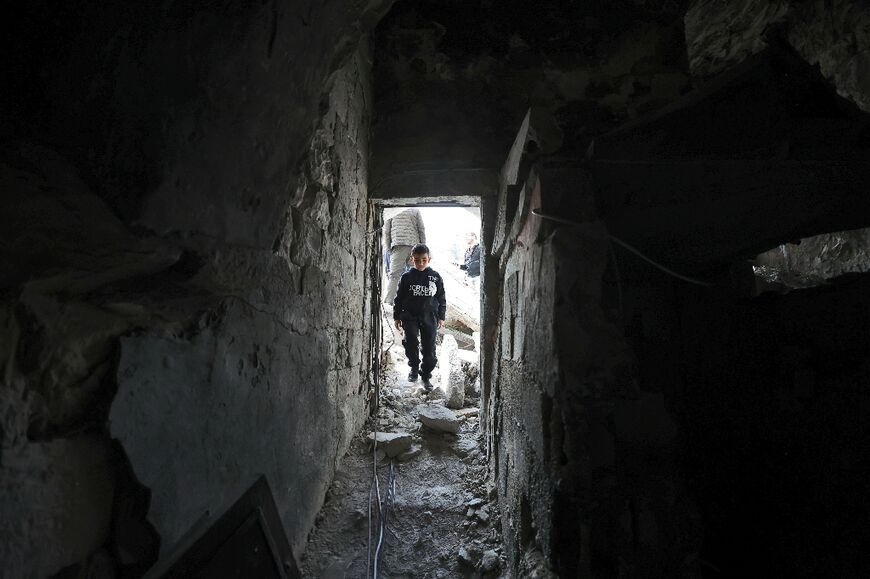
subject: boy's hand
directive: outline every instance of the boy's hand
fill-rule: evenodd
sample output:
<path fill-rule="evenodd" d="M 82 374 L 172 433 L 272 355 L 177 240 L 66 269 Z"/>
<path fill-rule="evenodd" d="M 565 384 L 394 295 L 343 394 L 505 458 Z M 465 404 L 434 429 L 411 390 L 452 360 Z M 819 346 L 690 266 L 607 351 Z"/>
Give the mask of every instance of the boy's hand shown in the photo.
<path fill-rule="evenodd" d="M 402 321 L 399 319 L 395 319 L 397 320 L 394 320 L 395 327 L 400 330 L 402 329 Z"/>
<path fill-rule="evenodd" d="M 444 325 L 444 320 L 439 319 L 438 321 L 437 328 L 439 329 L 443 329 Z"/>

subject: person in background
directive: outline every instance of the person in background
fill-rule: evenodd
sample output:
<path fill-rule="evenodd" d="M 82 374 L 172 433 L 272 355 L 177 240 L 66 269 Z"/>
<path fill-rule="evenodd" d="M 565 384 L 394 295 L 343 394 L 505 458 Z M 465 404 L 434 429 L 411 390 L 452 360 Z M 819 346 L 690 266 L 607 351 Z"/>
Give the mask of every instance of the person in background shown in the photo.
<path fill-rule="evenodd" d="M 477 234 L 473 232 L 468 232 L 466 236 L 467 247 L 464 256 L 464 264 L 456 264 L 459 268 L 465 271 L 467 281 L 475 291 L 479 291 L 480 269 L 480 246 L 477 238 Z"/>
<path fill-rule="evenodd" d="M 389 266 L 388 279 L 383 299 L 384 304 L 392 304 L 395 297 L 399 279 L 405 269 L 407 261 L 413 247 L 419 244 L 425 244 L 426 240 L 425 227 L 419 210 L 415 208 L 408 208 L 401 211 L 385 222 L 383 230 L 383 249 L 385 254 L 389 254 Z"/>

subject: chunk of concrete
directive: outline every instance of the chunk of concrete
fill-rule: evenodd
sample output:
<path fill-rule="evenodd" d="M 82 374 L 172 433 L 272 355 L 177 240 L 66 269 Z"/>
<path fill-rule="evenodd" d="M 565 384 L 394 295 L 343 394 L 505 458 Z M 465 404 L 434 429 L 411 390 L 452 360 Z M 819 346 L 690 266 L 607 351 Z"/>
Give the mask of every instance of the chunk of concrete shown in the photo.
<path fill-rule="evenodd" d="M 441 348 L 441 384 L 445 391 L 446 395 L 445 405 L 449 408 L 456 409 L 462 408 L 464 404 L 465 390 L 465 377 L 461 367 L 460 360 L 458 356 L 458 346 L 454 337 L 446 334 L 443 338 Z"/>
<path fill-rule="evenodd" d="M 452 411 L 442 406 L 425 406 L 419 408 L 418 413 L 420 420 L 424 426 L 437 431 L 452 433 L 458 433 L 461 422 L 461 419 Z"/>
<path fill-rule="evenodd" d="M 500 566 L 500 559 L 497 553 L 493 550 L 488 550 L 483 553 L 480 564 L 481 571 L 488 573 L 496 571 Z"/>
<path fill-rule="evenodd" d="M 472 352 L 460 350 L 456 353 L 458 354 L 459 366 L 462 373 L 465 385 L 465 396 L 480 396 L 479 379 L 479 355 L 477 351 Z"/>
<path fill-rule="evenodd" d="M 371 441 L 377 441 L 377 448 L 383 450 L 387 456 L 394 457 L 402 453 L 410 448 L 413 440 L 412 434 L 401 432 L 392 433 L 382 432 L 376 433 L 370 433 L 367 438 Z"/>

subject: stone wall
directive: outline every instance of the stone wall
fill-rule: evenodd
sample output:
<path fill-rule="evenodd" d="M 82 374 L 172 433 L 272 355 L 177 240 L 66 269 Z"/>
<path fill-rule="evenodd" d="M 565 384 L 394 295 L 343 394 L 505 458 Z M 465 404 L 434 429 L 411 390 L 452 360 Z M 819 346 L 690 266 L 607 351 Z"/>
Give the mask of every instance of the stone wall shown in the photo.
<path fill-rule="evenodd" d="M 313 139 L 305 176 L 300 180 L 277 251 L 206 246 L 202 248 L 207 264 L 192 281 L 227 292 L 196 330 L 181 337 L 149 332 L 121 339 L 117 396 L 110 412 L 111 434 L 122 442 L 141 482 L 153 490 L 150 518 L 168 546 L 208 509 L 227 504 L 242 493 L 259 471 L 267 474 L 293 547 L 302 548 L 337 462 L 364 419 L 368 389 L 371 280 L 366 280 L 371 238 L 365 234 L 372 222 L 366 197 L 367 77 L 364 56 L 358 55 L 333 77 L 328 109 Z M 173 449 L 168 455 L 153 452 L 155 447 Z"/>
<path fill-rule="evenodd" d="M 766 46 L 766 33 L 784 37 L 810 64 L 818 64 L 823 75 L 833 83 L 841 95 L 853 101 L 865 111 L 870 111 L 870 11 L 865 0 L 846 0 L 797 2 L 786 0 L 744 0 L 727 2 L 720 0 L 695 0 L 685 15 L 686 42 L 692 73 L 700 77 L 708 77 L 735 65 Z"/>
<path fill-rule="evenodd" d="M 799 240 L 799 243 L 787 243 L 759 255 L 753 260 L 756 276 L 765 282 L 763 287 L 772 289 L 776 287 L 787 288 L 800 288 L 824 284 L 827 280 L 844 275 L 870 271 L 870 229 L 829 233 Z"/>
<path fill-rule="evenodd" d="M 383 198 L 446 194 L 489 195 L 496 186 L 484 171 L 500 168 L 517 129 L 530 105 L 550 112 L 564 130 L 567 154 L 585 150 L 591 137 L 639 115 L 656 110 L 690 88 L 681 9 L 675 2 L 615 2 L 605 10 L 596 4 L 517 0 L 460 2 L 435 0 L 398 1 L 375 30 L 375 120 L 373 126 L 373 194 Z"/>
<path fill-rule="evenodd" d="M 508 565 L 517 576 L 671 576 L 696 573 L 700 537 L 693 504 L 687 497 L 675 461 L 677 428 L 660 382 L 642 383 L 631 345 L 621 330 L 618 294 L 608 291 L 614 274 L 607 229 L 596 215 L 592 181 L 586 169 L 564 169 L 530 161 L 541 135 L 524 125 L 502 174 L 506 179 L 488 247 L 483 353 L 487 434 L 493 475 L 499 494 Z M 559 224 L 532 215 L 532 206 L 555 216 L 571 215 L 579 226 Z M 508 194 L 513 175 L 517 177 L 518 202 Z M 511 202 L 517 205 L 512 219 L 503 216 Z"/>
<path fill-rule="evenodd" d="M 4 92 L 2 167 L 2 314 L 3 385 L 0 389 L 0 555 L 4 577 L 43 577 L 67 567 L 108 565 L 140 570 L 153 562 L 159 543 L 163 553 L 207 510 L 219 510 L 265 472 L 295 552 L 301 549 L 338 460 L 365 415 L 369 369 L 368 270 L 372 214 L 367 200 L 368 130 L 371 98 L 370 57 L 362 37 L 390 3 L 355 2 L 327 6 L 277 2 L 253 5 L 226 2 L 197 6 L 120 4 L 92 9 L 33 5 L 3 40 L 10 90 Z"/>

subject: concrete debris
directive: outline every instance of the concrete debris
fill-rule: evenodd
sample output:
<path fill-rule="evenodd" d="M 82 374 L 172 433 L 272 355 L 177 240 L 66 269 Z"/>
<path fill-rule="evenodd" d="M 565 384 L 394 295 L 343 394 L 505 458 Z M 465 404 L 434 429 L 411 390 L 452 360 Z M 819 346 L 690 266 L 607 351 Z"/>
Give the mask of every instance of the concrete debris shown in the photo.
<path fill-rule="evenodd" d="M 479 366 L 478 362 L 479 356 L 477 352 L 472 352 L 459 350 L 457 354 L 459 365 L 459 372 L 462 377 L 464 385 L 465 395 L 475 397 L 480 396 Z"/>
<path fill-rule="evenodd" d="M 442 387 L 436 386 L 429 392 L 425 395 L 431 400 L 444 399 L 446 395 Z M 425 394 L 425 389 L 424 392 Z"/>
<path fill-rule="evenodd" d="M 394 457 L 402 453 L 410 448 L 414 437 L 408 433 L 404 432 L 389 433 L 385 432 L 377 432 L 377 448 L 384 451 L 387 456 Z M 375 433 L 370 433 L 367 438 L 371 441 L 375 441 Z"/>
<path fill-rule="evenodd" d="M 446 393 L 446 399 L 445 404 L 448 408 L 459 409 L 463 407 L 465 395 L 465 381 L 458 355 L 458 346 L 454 337 L 449 335 L 445 335 L 442 341 L 441 350 L 441 384 Z"/>
<path fill-rule="evenodd" d="M 419 418 L 423 425 L 433 430 L 450 433 L 458 433 L 461 422 L 460 418 L 452 411 L 442 406 L 433 405 L 419 407 L 418 412 Z"/>
<path fill-rule="evenodd" d="M 461 457 L 475 456 L 480 453 L 477 441 L 473 438 L 466 438 L 464 437 L 459 440 L 453 448 L 457 455 Z"/>
<path fill-rule="evenodd" d="M 478 416 L 479 412 L 479 408 L 475 407 L 469 408 L 464 408 L 457 410 L 457 414 L 461 416 L 466 417 Z"/>
<path fill-rule="evenodd" d="M 486 524 L 489 522 L 490 516 L 485 509 L 480 509 L 475 512 L 475 515 L 481 523 Z"/>
<path fill-rule="evenodd" d="M 480 564 L 480 568 L 482 572 L 490 573 L 498 570 L 500 566 L 500 559 L 497 553 L 493 550 L 486 550 L 483 554 Z"/>
<path fill-rule="evenodd" d="M 467 502 L 466 506 L 474 508 L 474 507 L 478 507 L 484 504 L 485 502 L 483 499 L 479 498 L 474 498 Z"/>

